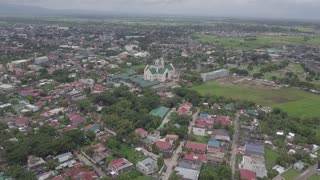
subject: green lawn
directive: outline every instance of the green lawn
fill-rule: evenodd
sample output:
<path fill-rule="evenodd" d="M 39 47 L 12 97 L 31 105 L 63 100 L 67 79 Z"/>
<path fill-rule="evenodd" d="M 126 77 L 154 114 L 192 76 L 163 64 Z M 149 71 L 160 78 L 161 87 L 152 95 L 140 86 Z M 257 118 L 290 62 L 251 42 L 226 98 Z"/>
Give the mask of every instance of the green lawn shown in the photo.
<path fill-rule="evenodd" d="M 123 144 L 122 144 L 120 148 L 120 149 L 116 150 L 118 151 L 117 154 L 118 154 L 122 157 L 126 158 L 131 162 L 136 164 L 139 161 L 143 160 L 146 157 L 140 152 L 135 151 L 133 148 L 132 148 L 127 145 Z"/>
<path fill-rule="evenodd" d="M 222 85 L 215 82 L 208 82 L 201 85 L 195 86 L 191 89 L 197 90 L 200 94 L 204 95 L 208 94 L 227 97 L 229 98 L 243 100 L 251 101 L 261 105 L 274 107 L 278 107 L 282 109 L 287 112 L 290 116 L 301 117 L 320 117 L 320 96 L 300 90 L 296 88 L 267 89 L 258 89 L 229 85 L 231 86 Z"/>
<path fill-rule="evenodd" d="M 297 170 L 291 169 L 281 175 L 283 177 L 287 180 L 292 180 L 301 173 Z"/>
<path fill-rule="evenodd" d="M 320 175 L 313 175 L 313 176 L 308 179 L 310 180 L 320 180 Z"/>
<path fill-rule="evenodd" d="M 270 47 L 278 45 L 298 44 L 302 44 L 315 46 L 319 46 L 320 44 L 320 37 L 316 37 L 312 38 L 309 40 L 305 40 L 303 36 L 259 36 L 254 40 L 245 40 L 244 38 L 240 37 L 222 37 L 211 35 L 194 35 L 193 37 L 194 39 L 204 43 L 210 43 L 219 44 L 223 46 L 227 49 L 238 49 L 247 50 L 266 47 Z"/>
<path fill-rule="evenodd" d="M 192 134 L 189 136 L 189 140 L 195 142 L 207 144 L 209 140 L 209 137 L 207 136 L 199 136 Z"/>
<path fill-rule="evenodd" d="M 275 151 L 269 149 L 265 149 L 265 153 L 264 157 L 265 155 L 266 165 L 268 169 L 270 169 L 276 165 L 276 161 L 279 156 L 279 154 Z"/>

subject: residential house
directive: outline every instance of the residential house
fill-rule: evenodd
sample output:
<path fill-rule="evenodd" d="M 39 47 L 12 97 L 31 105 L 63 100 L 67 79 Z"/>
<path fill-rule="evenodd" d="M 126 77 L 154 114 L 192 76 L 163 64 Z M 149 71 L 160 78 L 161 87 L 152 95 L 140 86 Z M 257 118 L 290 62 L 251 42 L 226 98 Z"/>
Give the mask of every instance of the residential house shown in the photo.
<path fill-rule="evenodd" d="M 212 153 L 219 152 L 221 151 L 220 144 L 220 142 L 216 140 L 210 140 L 208 141 L 208 145 L 207 149 L 208 153 Z"/>
<path fill-rule="evenodd" d="M 80 166 L 81 165 L 76 165 L 76 166 L 69 170 L 63 174 L 64 179 L 68 178 L 72 180 L 93 180 L 98 178 L 98 174 L 85 168 Z"/>
<path fill-rule="evenodd" d="M 165 136 L 165 140 L 171 142 L 172 143 L 178 140 L 179 138 L 179 136 L 174 134 L 168 134 Z"/>
<path fill-rule="evenodd" d="M 207 145 L 205 144 L 194 142 L 190 141 L 186 141 L 188 142 L 186 143 L 185 148 L 190 150 L 195 153 L 200 154 L 205 154 L 207 150 Z"/>
<path fill-rule="evenodd" d="M 30 123 L 32 119 L 28 117 L 18 117 L 20 118 L 16 118 L 15 123 L 16 126 L 21 127 L 27 127 Z"/>
<path fill-rule="evenodd" d="M 135 128 L 135 133 L 139 134 L 141 138 L 146 138 L 148 134 L 148 131 L 144 130 L 146 129 L 141 128 L 137 128 L 136 130 Z"/>
<path fill-rule="evenodd" d="M 87 131 L 91 131 L 95 133 L 97 133 L 101 130 L 100 129 L 98 124 L 90 124 L 88 125 L 83 128 L 85 132 L 86 131 L 87 133 Z"/>
<path fill-rule="evenodd" d="M 227 126 L 232 124 L 232 120 L 231 122 L 230 117 L 226 116 L 221 116 L 219 115 L 214 118 L 214 122 L 217 124 L 221 124 L 222 125 Z"/>
<path fill-rule="evenodd" d="M 136 166 L 139 171 L 145 175 L 151 175 L 156 172 L 158 168 L 157 165 L 157 161 L 149 157 L 145 159 L 139 162 L 138 162 Z"/>
<path fill-rule="evenodd" d="M 219 141 L 225 141 L 229 142 L 230 141 L 230 137 L 228 131 L 227 131 L 224 129 L 216 129 L 215 131 L 214 129 L 211 135 L 212 138 L 215 139 Z"/>
<path fill-rule="evenodd" d="M 197 161 L 193 161 L 181 160 L 178 163 L 178 164 L 175 169 L 175 171 L 178 173 L 176 174 L 182 178 L 180 179 L 189 180 L 198 180 L 200 173 L 202 165 L 202 163 Z"/>
<path fill-rule="evenodd" d="M 208 161 L 207 155 L 203 154 L 188 153 L 184 153 L 183 155 L 183 159 L 185 160 L 192 161 L 198 161 L 203 163 L 207 163 Z"/>
<path fill-rule="evenodd" d="M 254 180 L 258 179 L 256 177 L 256 173 L 252 171 L 245 169 L 241 169 L 240 172 L 240 180 Z"/>
<path fill-rule="evenodd" d="M 215 153 L 210 153 L 206 155 L 207 157 L 208 163 L 210 164 L 219 165 L 223 163 L 224 162 L 224 158 L 225 154 L 224 152 L 213 152 Z"/>
<path fill-rule="evenodd" d="M 121 158 L 113 161 L 109 164 L 109 168 L 114 171 L 118 174 L 126 173 L 132 170 L 134 166 L 133 165 L 131 162 L 124 158 Z"/>
<path fill-rule="evenodd" d="M 188 102 L 186 102 L 182 104 L 177 111 L 179 115 L 192 115 L 192 110 L 191 112 L 192 104 Z"/>
<path fill-rule="evenodd" d="M 65 153 L 55 156 L 53 159 L 58 161 L 59 163 L 63 163 L 73 158 L 73 156 L 71 152 L 66 152 L 68 153 Z"/>
<path fill-rule="evenodd" d="M 293 170 L 294 169 L 301 171 L 303 170 L 305 166 L 303 162 L 301 161 L 296 162 L 293 166 Z"/>
<path fill-rule="evenodd" d="M 41 172 L 45 166 L 46 162 L 40 157 L 38 157 L 30 155 L 29 157 L 28 155 L 27 166 L 28 170 L 33 172 L 36 173 Z"/>
<path fill-rule="evenodd" d="M 171 142 L 169 142 L 162 140 L 158 140 L 155 145 L 156 145 L 156 146 L 160 151 L 163 155 L 163 156 L 167 158 L 172 156 L 173 147 Z"/>
<path fill-rule="evenodd" d="M 68 100 L 72 101 L 76 101 L 81 100 L 86 98 L 86 94 L 84 92 L 77 90 L 73 90 L 69 92 L 64 95 Z"/>
<path fill-rule="evenodd" d="M 245 154 L 249 156 L 253 155 L 257 155 L 262 156 L 264 155 L 264 146 L 261 144 L 253 144 L 247 143 L 245 146 Z"/>
<path fill-rule="evenodd" d="M 259 178 L 267 177 L 267 172 L 264 160 L 264 157 L 261 157 L 254 155 L 252 157 L 248 156 L 243 156 L 243 158 L 240 164 L 239 165 L 239 169 L 246 169 L 256 173 L 256 176 Z"/>

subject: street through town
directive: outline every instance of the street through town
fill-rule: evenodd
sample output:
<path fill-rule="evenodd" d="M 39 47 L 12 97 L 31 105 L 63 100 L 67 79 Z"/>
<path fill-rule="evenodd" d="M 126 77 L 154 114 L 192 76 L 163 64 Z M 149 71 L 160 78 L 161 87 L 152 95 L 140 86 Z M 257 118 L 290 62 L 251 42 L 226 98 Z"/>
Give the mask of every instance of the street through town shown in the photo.
<path fill-rule="evenodd" d="M 185 143 L 185 141 L 181 141 L 180 144 L 173 155 L 172 158 L 164 160 L 167 167 L 167 169 L 162 178 L 162 180 L 168 180 L 173 172 L 174 168 L 176 165 L 179 158 L 179 154 L 182 153 L 182 149 Z M 199 109 L 197 112 L 193 114 L 192 119 L 188 127 L 188 134 L 190 134 L 192 129 L 193 124 L 194 124 L 197 119 L 199 111 Z"/>
<path fill-rule="evenodd" d="M 232 179 L 235 179 L 236 165 L 237 146 L 238 142 L 239 132 L 239 123 L 240 113 L 237 113 L 233 122 L 234 128 L 234 132 L 232 140 L 231 151 L 230 164 L 232 171 Z"/>

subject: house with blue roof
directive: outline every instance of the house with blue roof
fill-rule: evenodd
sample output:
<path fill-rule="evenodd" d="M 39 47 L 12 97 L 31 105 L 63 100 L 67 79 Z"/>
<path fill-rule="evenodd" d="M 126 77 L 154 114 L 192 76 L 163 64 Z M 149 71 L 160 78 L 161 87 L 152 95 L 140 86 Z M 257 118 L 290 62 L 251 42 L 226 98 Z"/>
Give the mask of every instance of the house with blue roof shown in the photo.
<path fill-rule="evenodd" d="M 205 119 L 209 117 L 209 114 L 207 114 L 201 113 L 200 115 L 200 119 L 201 118 Z"/>
<path fill-rule="evenodd" d="M 209 140 L 207 145 L 208 147 L 208 153 L 222 152 L 221 151 L 221 145 L 219 141 L 215 140 Z"/>
<path fill-rule="evenodd" d="M 258 144 L 248 143 L 245 145 L 245 154 L 249 156 L 254 155 L 259 155 L 263 156 L 264 154 L 264 146 L 262 144 Z"/>

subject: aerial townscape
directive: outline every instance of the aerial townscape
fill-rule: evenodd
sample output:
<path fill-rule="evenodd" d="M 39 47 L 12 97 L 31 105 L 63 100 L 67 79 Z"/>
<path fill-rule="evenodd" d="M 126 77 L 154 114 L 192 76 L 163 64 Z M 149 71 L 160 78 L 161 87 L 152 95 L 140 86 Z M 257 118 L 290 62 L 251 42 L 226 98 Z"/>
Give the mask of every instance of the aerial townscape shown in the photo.
<path fill-rule="evenodd" d="M 268 19 L 161 16 L 80 16 L 73 15 L 67 16 L 0 16 L 0 180 L 188 180 L 320 180 L 320 21 Z"/>

